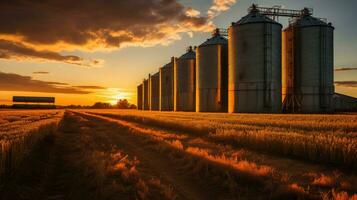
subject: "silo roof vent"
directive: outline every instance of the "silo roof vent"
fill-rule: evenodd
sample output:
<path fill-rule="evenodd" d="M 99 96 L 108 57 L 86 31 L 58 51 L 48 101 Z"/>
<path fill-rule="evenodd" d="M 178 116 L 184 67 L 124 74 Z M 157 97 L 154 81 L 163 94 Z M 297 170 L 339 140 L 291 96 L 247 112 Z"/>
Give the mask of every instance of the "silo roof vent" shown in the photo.
<path fill-rule="evenodd" d="M 187 52 L 178 59 L 194 59 L 196 58 L 196 54 L 193 50 L 192 46 L 190 46 L 187 48 Z"/>
<path fill-rule="evenodd" d="M 215 30 L 212 35 L 212 37 L 205 42 L 198 46 L 201 47 L 210 45 L 227 44 L 228 44 L 228 40 L 224 37 L 221 35 L 220 30 L 221 29 L 215 29 Z"/>
<path fill-rule="evenodd" d="M 265 15 L 261 14 L 258 8 L 253 4 L 252 8 L 250 10 L 249 14 L 245 16 L 237 22 L 236 23 L 232 23 L 233 26 L 248 24 L 253 23 L 272 23 L 281 25 L 279 23 L 270 18 Z"/>

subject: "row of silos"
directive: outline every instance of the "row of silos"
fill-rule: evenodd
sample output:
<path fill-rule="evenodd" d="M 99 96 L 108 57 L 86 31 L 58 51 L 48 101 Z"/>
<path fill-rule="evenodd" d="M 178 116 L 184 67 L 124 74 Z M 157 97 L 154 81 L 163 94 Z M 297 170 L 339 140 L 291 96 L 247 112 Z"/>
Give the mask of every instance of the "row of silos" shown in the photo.
<path fill-rule="evenodd" d="M 178 58 L 172 58 L 171 62 L 160 69 L 159 76 L 159 110 L 166 111 L 228 112 L 278 113 L 282 111 L 291 112 L 315 112 L 330 111 L 332 107 L 332 96 L 334 92 L 333 79 L 333 27 L 319 19 L 312 17 L 308 11 L 282 32 L 282 25 L 268 17 L 260 13 L 258 9 L 252 8 L 248 14 L 228 29 L 228 40 L 216 30 L 212 37 L 197 47 L 196 53 L 191 47 L 187 53 Z M 143 94 L 145 99 L 145 80 L 143 86 Z M 143 100 L 143 109 L 145 109 L 145 100 Z"/>

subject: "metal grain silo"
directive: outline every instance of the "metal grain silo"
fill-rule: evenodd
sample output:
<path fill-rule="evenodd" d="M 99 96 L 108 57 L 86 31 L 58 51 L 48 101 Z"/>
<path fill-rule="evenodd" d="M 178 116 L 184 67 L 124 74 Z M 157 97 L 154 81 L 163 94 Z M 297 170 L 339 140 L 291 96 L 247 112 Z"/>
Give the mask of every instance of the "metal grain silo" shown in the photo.
<path fill-rule="evenodd" d="M 174 83 L 173 79 L 174 73 L 173 75 L 174 62 L 175 58 L 173 57 L 172 57 L 171 62 L 165 65 L 164 67 L 160 68 L 160 110 L 163 111 L 173 111 L 174 99 L 174 87 L 173 89 Z"/>
<path fill-rule="evenodd" d="M 236 23 L 233 23 L 228 32 L 229 34 L 229 113 L 242 112 L 247 112 L 252 113 L 261 112 L 276 113 L 281 112 L 281 35 L 282 25 L 262 14 L 257 9 L 253 7 L 249 14 L 244 17 Z"/>
<path fill-rule="evenodd" d="M 143 99 L 142 97 L 143 93 L 143 89 L 142 87 L 143 85 L 141 84 L 137 86 L 137 108 L 138 110 L 142 110 L 143 109 L 142 105 L 143 101 L 142 103 Z"/>
<path fill-rule="evenodd" d="M 334 93 L 333 67 L 334 63 L 333 37 L 334 27 L 319 19 L 312 17 L 307 9 L 305 15 L 293 22 L 283 33 L 283 73 L 282 77 L 283 81 L 283 107 L 285 112 L 330 112 L 333 108 L 332 98 Z"/>
<path fill-rule="evenodd" d="M 143 88 L 142 86 L 143 90 L 143 97 L 142 102 L 143 110 L 149 110 L 149 88 L 148 79 L 144 79 L 143 84 Z"/>
<path fill-rule="evenodd" d="M 199 46 L 196 51 L 196 112 L 227 112 L 228 102 L 228 40 L 221 35 L 218 29 L 217 29 L 211 38 L 206 41 Z"/>
<path fill-rule="evenodd" d="M 155 111 L 159 110 L 159 97 L 160 91 L 159 93 L 160 85 L 160 74 L 159 72 L 155 74 L 150 76 L 149 79 L 149 93 L 150 105 L 149 103 L 150 110 L 155 110 Z"/>
<path fill-rule="evenodd" d="M 195 91 L 196 87 L 195 82 L 196 76 L 195 72 L 196 68 L 196 55 L 192 48 L 193 47 L 189 47 L 186 53 L 179 58 L 175 60 L 174 67 L 174 111 L 195 111 L 195 102 L 196 104 Z"/>

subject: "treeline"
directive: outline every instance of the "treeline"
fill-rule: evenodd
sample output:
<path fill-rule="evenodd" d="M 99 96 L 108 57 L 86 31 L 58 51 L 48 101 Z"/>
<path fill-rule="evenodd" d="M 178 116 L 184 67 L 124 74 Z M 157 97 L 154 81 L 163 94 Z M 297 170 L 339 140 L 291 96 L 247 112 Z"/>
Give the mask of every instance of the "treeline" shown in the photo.
<path fill-rule="evenodd" d="M 118 100 L 117 104 L 113 105 L 109 103 L 103 102 L 97 102 L 95 103 L 91 106 L 72 105 L 67 106 L 64 108 L 77 109 L 136 109 L 137 107 L 136 105 L 129 103 L 127 99 L 122 99 Z"/>

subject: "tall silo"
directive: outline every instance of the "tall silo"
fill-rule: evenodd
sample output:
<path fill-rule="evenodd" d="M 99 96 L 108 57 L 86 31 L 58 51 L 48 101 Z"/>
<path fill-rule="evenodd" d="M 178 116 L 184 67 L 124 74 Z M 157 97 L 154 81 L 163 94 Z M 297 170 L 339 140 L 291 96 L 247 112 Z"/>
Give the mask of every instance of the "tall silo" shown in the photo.
<path fill-rule="evenodd" d="M 268 17 L 260 13 L 254 6 L 250 13 L 237 22 L 232 24 L 229 31 L 229 113 L 242 112 L 254 113 L 259 112 L 277 113 L 281 111 L 281 35 L 282 25 Z"/>
<path fill-rule="evenodd" d="M 174 111 L 195 111 L 195 102 L 196 104 L 195 91 L 196 87 L 195 82 L 196 76 L 195 72 L 196 68 L 196 54 L 190 46 L 186 53 L 177 59 L 175 60 L 174 67 Z"/>
<path fill-rule="evenodd" d="M 306 8 L 305 14 L 290 25 L 283 33 L 283 73 L 282 77 L 283 81 L 283 107 L 285 112 L 329 112 L 333 110 L 333 104 L 332 99 L 334 92 L 334 80 L 333 76 L 334 60 L 334 46 L 333 41 L 334 27 L 318 18 L 312 17 Z"/>
<path fill-rule="evenodd" d="M 143 101 L 142 102 L 143 110 L 149 110 L 149 84 L 148 79 L 144 79 L 143 84 L 143 99 L 142 99 Z"/>
<path fill-rule="evenodd" d="M 142 105 L 143 101 L 142 103 L 143 99 L 142 97 L 143 93 L 143 87 L 142 87 L 143 85 L 141 84 L 137 86 L 137 108 L 138 110 L 142 110 L 143 109 Z"/>
<path fill-rule="evenodd" d="M 227 112 L 228 106 L 228 42 L 226 38 L 221 35 L 218 29 L 214 33 L 212 37 L 198 47 L 196 51 L 196 112 Z"/>
<path fill-rule="evenodd" d="M 174 99 L 174 87 L 173 89 L 174 83 L 173 79 L 174 73 L 173 75 L 174 62 L 175 58 L 173 57 L 172 56 L 171 62 L 165 65 L 164 67 L 160 68 L 160 102 L 160 106 L 159 106 L 161 111 L 173 111 Z"/>
<path fill-rule="evenodd" d="M 150 110 L 155 110 L 155 111 L 159 110 L 159 96 L 160 76 L 159 72 L 155 74 L 150 76 L 149 81 L 149 92 L 150 106 L 149 104 Z"/>

